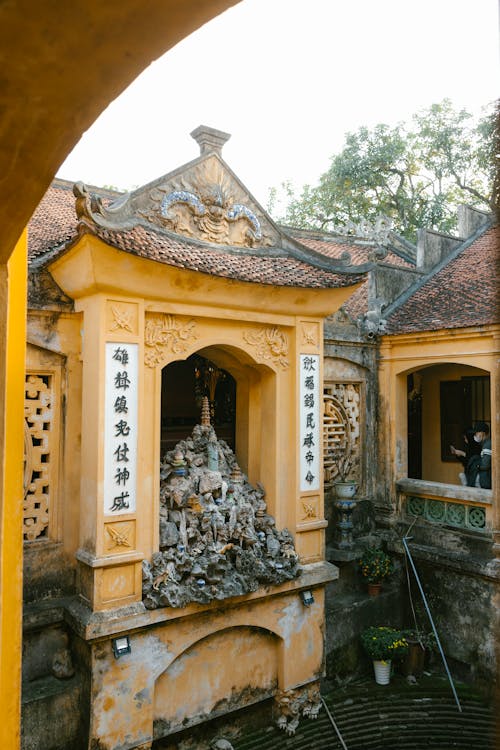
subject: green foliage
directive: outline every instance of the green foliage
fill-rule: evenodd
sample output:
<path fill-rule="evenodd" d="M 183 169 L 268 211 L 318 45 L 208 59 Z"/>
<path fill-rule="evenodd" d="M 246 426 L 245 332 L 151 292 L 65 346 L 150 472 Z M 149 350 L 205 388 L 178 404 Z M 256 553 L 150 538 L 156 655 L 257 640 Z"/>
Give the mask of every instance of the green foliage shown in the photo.
<path fill-rule="evenodd" d="M 421 647 L 430 651 L 434 651 L 437 650 L 437 646 L 436 639 L 432 631 L 426 632 L 413 628 L 409 629 L 402 629 L 401 634 L 408 643 L 418 643 Z"/>
<path fill-rule="evenodd" d="M 361 633 L 361 638 L 362 646 L 367 655 L 374 660 L 381 660 L 385 661 L 404 657 L 408 650 L 408 644 L 401 631 L 388 627 L 370 627 Z"/>
<path fill-rule="evenodd" d="M 330 168 L 320 177 L 318 186 L 305 185 L 297 196 L 289 183 L 283 183 L 281 201 L 286 205 L 285 214 L 277 219 L 282 223 L 296 227 L 335 231 L 335 227 L 346 225 L 350 220 L 356 224 L 365 219 L 373 223 L 380 213 L 392 219 L 394 230 L 414 242 L 419 227 L 433 228 L 445 232 L 456 232 L 457 204 L 464 203 L 486 210 L 495 210 L 494 186 L 498 149 L 498 107 L 492 106 L 478 122 L 474 122 L 471 114 L 464 109 L 455 110 L 450 100 L 446 99 L 414 115 L 410 123 L 400 123 L 394 127 L 380 123 L 371 130 L 364 126 L 352 133 L 347 133 L 342 151 L 332 157 Z M 270 193 L 269 209 L 272 214 L 280 196 L 274 188 Z"/>
<path fill-rule="evenodd" d="M 358 564 L 361 575 L 370 583 L 379 583 L 389 576 L 393 571 L 393 567 L 392 562 L 388 554 L 381 549 L 377 548 L 367 548 L 359 559 Z"/>

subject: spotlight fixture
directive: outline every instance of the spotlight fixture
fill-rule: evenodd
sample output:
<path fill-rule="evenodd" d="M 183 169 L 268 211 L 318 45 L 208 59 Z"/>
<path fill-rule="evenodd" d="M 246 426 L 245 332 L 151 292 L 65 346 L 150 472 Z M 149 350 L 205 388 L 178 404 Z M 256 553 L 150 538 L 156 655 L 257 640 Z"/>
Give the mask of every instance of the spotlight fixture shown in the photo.
<path fill-rule="evenodd" d="M 130 641 L 128 636 L 121 636 L 123 637 L 113 638 L 112 641 L 112 645 L 114 656 L 117 659 L 126 654 L 131 652 L 131 648 Z"/>
<path fill-rule="evenodd" d="M 309 590 L 304 590 L 300 592 L 300 595 L 303 605 L 307 607 L 311 606 L 314 602 L 314 598 L 312 592 Z"/>

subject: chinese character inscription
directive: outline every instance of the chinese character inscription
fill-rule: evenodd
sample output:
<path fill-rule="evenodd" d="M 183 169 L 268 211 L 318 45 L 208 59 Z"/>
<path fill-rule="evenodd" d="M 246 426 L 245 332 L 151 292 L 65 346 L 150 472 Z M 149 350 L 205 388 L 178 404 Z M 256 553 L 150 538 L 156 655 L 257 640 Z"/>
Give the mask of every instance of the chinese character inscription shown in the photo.
<path fill-rule="evenodd" d="M 105 458 L 104 475 L 104 514 L 113 515 L 136 512 L 137 431 L 138 427 L 137 414 L 138 384 L 138 344 L 106 343 Z"/>
<path fill-rule="evenodd" d="M 300 355 L 300 388 L 299 392 L 300 404 L 300 488 L 301 492 L 318 490 L 320 485 L 320 434 L 319 430 L 320 416 L 320 390 L 319 355 Z"/>

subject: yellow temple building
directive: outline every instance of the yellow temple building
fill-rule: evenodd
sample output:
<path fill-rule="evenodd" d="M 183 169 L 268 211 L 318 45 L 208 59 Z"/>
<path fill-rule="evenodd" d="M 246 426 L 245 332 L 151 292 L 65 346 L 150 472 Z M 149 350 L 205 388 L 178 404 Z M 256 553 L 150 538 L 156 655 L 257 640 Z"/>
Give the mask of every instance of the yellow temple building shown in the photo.
<path fill-rule="evenodd" d="M 221 157 L 228 134 L 201 125 L 192 134 L 201 151 L 192 161 L 127 195 L 55 180 L 30 220 L 27 336 L 24 523 L 25 551 L 25 692 L 23 738 L 33 746 L 144 748 L 199 724 L 273 698 L 277 724 L 292 733 L 302 717 L 318 714 L 323 670 L 334 674 L 342 640 L 335 617 L 325 616 L 325 586 L 329 592 L 326 613 L 345 604 L 343 576 L 366 544 L 382 543 L 397 552 L 400 529 L 414 523 L 414 552 L 426 560 L 428 541 L 440 545 L 441 563 L 456 549 L 458 535 L 465 557 L 478 556 L 491 567 L 495 508 L 491 489 L 457 486 L 458 464 L 447 448 L 466 423 L 490 419 L 495 407 L 495 280 L 490 270 L 498 233 L 489 216 L 464 207 L 461 218 L 466 240 L 422 232 L 416 248 L 393 233 L 386 222 L 348 230 L 342 237 L 277 227 Z M 475 630 L 490 642 L 485 659 L 472 660 L 471 651 L 455 655 L 487 681 L 495 612 L 486 609 Z M 338 479 L 350 480 L 357 489 L 353 518 L 334 497 Z M 69 700 L 81 709 L 57 722 Z M 42 703 L 49 720 L 35 728 Z M 349 635 L 355 639 L 360 629 L 352 618 Z"/>
<path fill-rule="evenodd" d="M 498 400 L 498 231 L 492 217 L 464 207 L 457 238 L 422 230 L 415 248 L 382 227 L 340 238 L 277 227 L 222 160 L 220 146 L 206 141 L 197 160 L 129 196 L 57 182 L 49 187 L 57 167 L 98 114 L 149 62 L 231 3 L 164 3 L 145 14 L 143 3 L 126 1 L 115 7 L 87 4 L 84 24 L 76 6 L 65 13 L 42 2 L 27 12 L 17 1 L 0 8 L 0 35 L 6 81 L 0 99 L 7 113 L 0 138 L 2 240 L 0 258 L 1 627 L 1 747 L 20 748 L 22 534 L 24 542 L 23 746 L 33 748 L 145 748 L 178 730 L 272 697 L 283 729 L 317 712 L 321 674 L 339 675 L 341 655 L 359 636 L 357 613 L 374 607 L 350 573 L 361 544 L 375 540 L 398 557 L 401 536 L 412 526 L 412 551 L 442 614 L 444 650 L 475 681 L 498 687 Z M 203 496 L 215 553 L 244 565 L 233 549 L 216 548 L 232 522 L 227 493 L 247 516 L 230 530 L 242 552 L 261 551 L 269 562 L 253 591 L 254 556 L 236 594 L 218 599 L 218 573 L 189 581 L 169 566 L 168 549 L 182 547 L 195 501 L 174 508 L 176 484 L 190 481 L 185 444 L 197 426 L 192 445 L 207 438 L 200 466 L 217 475 Z M 493 457 L 491 489 L 461 486 L 449 446 L 476 419 L 489 425 Z M 338 477 L 337 444 L 349 455 L 348 478 L 357 481 L 357 505 L 347 531 L 342 528 L 332 489 Z M 115 383 L 126 382 L 133 371 L 137 386 L 130 394 L 134 421 L 114 420 Z M 313 366 L 317 413 L 303 409 Z M 181 608 L 158 601 L 174 601 L 180 583 L 195 597 Z M 212 374 L 217 374 L 221 403 L 209 398 Z M 404 585 L 386 594 L 398 612 Z M 203 419 L 199 408 L 201 379 L 209 396 Z M 219 464 L 208 463 L 213 428 Z M 29 313 L 25 327 L 29 222 Z M 241 662 L 241 679 L 234 681 L 227 665 Z M 115 369 L 117 350 L 132 368 Z M 203 190 L 215 182 L 226 191 Z"/>

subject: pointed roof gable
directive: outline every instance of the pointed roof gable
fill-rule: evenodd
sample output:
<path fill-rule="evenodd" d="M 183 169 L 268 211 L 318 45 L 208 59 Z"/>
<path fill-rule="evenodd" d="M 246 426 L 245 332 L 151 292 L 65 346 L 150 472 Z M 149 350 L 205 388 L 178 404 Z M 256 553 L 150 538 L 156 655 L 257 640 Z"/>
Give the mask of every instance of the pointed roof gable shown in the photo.
<path fill-rule="evenodd" d="M 359 283 L 370 266 L 369 262 L 351 266 L 350 259 L 335 259 L 307 246 L 278 227 L 223 160 L 221 154 L 222 145 L 229 135 L 200 125 L 192 134 L 200 145 L 201 153 L 197 158 L 133 192 L 122 194 L 88 188 L 81 183 L 74 184 L 76 222 L 68 207 L 67 184 L 62 187 L 63 196 L 54 188 L 35 213 L 30 226 L 30 257 L 33 269 L 46 265 L 68 250 L 83 233 L 92 234 L 118 249 L 162 263 L 229 278 L 279 286 L 316 287 L 346 287 Z M 52 207 L 54 215 L 47 222 L 43 212 Z"/>

